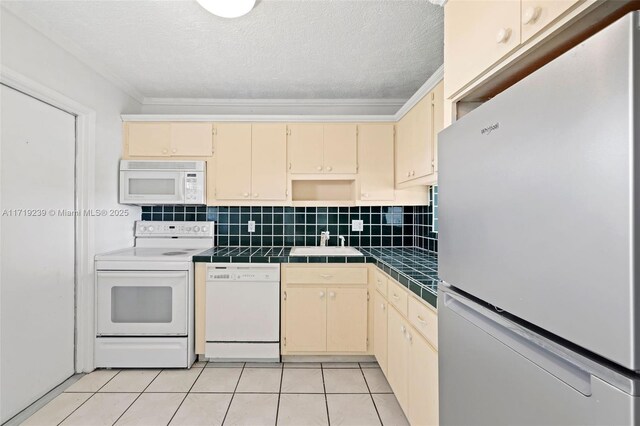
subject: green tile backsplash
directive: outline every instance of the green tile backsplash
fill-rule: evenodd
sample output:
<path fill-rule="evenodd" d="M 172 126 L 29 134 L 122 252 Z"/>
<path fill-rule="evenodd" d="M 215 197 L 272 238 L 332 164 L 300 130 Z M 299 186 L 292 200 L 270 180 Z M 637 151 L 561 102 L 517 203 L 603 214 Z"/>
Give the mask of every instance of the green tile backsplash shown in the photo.
<path fill-rule="evenodd" d="M 416 246 L 437 252 L 437 233 L 433 232 L 434 219 L 433 210 L 434 200 L 437 204 L 437 187 L 433 187 L 430 195 L 433 202 L 428 206 L 356 207 L 242 207 L 226 206 L 222 207 L 204 206 L 142 206 L 142 220 L 179 221 L 216 221 L 218 246 L 291 246 L 318 245 L 320 232 L 328 230 L 331 234 L 330 245 L 338 245 L 338 235 L 344 235 L 349 246 L 397 247 Z M 364 220 L 364 231 L 360 232 L 351 231 L 351 220 Z M 249 234 L 247 223 L 250 219 L 256 222 L 255 232 Z"/>

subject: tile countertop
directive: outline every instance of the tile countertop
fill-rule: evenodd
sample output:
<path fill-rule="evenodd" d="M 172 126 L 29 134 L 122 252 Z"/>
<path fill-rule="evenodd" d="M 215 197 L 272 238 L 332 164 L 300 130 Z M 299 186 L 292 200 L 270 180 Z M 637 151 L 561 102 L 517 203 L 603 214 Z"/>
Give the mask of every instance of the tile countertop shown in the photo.
<path fill-rule="evenodd" d="M 437 307 L 437 286 L 438 282 L 437 269 L 437 254 L 417 247 L 357 247 L 365 256 L 290 256 L 291 247 L 215 247 L 194 256 L 194 262 L 218 263 L 373 263 L 394 279 L 406 287 L 415 294 L 433 306 Z"/>

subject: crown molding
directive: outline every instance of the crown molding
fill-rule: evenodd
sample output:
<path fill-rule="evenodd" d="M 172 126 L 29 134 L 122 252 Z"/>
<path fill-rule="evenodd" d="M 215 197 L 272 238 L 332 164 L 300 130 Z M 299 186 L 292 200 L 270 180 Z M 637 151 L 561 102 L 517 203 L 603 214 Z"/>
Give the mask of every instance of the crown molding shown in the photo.
<path fill-rule="evenodd" d="M 27 13 L 18 13 L 10 3 L 5 2 L 1 2 L 0 6 L 3 10 L 3 13 L 9 13 L 17 19 L 22 21 L 36 30 L 68 52 L 78 60 L 118 87 L 124 92 L 140 103 L 144 102 L 144 96 L 134 87 L 111 71 L 105 64 L 94 58 L 85 50 L 70 39 L 64 36 L 52 28 L 47 22 Z"/>
<path fill-rule="evenodd" d="M 314 122 L 392 122 L 396 122 L 396 115 L 269 115 L 265 114 L 257 115 L 197 114 L 125 114 L 120 117 L 125 122 L 130 121 L 141 122 L 148 121 L 187 121 L 192 122 L 197 121 L 216 122 L 214 121 L 235 122 L 303 122 L 307 123 Z"/>
<path fill-rule="evenodd" d="M 398 121 L 408 112 L 428 93 L 433 90 L 438 83 L 444 78 L 444 65 L 441 65 L 414 94 L 411 98 L 408 99 L 400 109 L 396 112 L 395 116 L 395 120 Z"/>
<path fill-rule="evenodd" d="M 284 107 L 311 107 L 324 106 L 328 107 L 337 106 L 341 107 L 350 106 L 374 107 L 381 106 L 396 107 L 400 108 L 407 101 L 404 99 L 231 99 L 209 98 L 172 98 L 144 97 L 142 103 L 144 105 L 188 106 L 217 106 L 221 107 L 230 106 L 255 107 L 273 106 Z"/>

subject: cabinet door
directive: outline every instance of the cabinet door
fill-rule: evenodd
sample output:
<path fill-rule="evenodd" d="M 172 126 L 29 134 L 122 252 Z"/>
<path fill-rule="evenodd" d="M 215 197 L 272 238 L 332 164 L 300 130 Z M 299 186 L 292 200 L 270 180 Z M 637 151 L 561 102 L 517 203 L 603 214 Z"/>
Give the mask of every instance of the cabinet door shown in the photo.
<path fill-rule="evenodd" d="M 411 143 L 410 156 L 412 165 L 411 170 L 411 179 L 427 176 L 433 173 L 433 130 L 432 125 L 433 121 L 431 103 L 431 94 L 429 93 L 419 101 L 413 109 L 414 114 L 412 115 L 413 125 L 413 137 Z"/>
<path fill-rule="evenodd" d="M 412 160 L 411 155 L 411 149 L 413 134 L 413 110 L 411 110 L 404 116 L 403 116 L 396 126 L 396 162 L 395 167 L 396 179 L 396 183 L 402 183 L 411 179 Z"/>
<path fill-rule="evenodd" d="M 522 0 L 521 5 L 521 10 L 522 16 L 521 23 L 522 43 L 528 40 L 539 32 L 574 5 L 580 2 L 580 0 Z"/>
<path fill-rule="evenodd" d="M 520 44 L 520 0 L 449 0 L 445 6 L 444 62 L 445 66 L 445 94 L 447 98 L 451 98 L 453 94 L 479 76 Z"/>
<path fill-rule="evenodd" d="M 408 339 L 408 324 L 393 307 L 388 306 L 388 343 L 387 366 L 387 378 L 397 399 L 406 414 L 408 411 L 408 378 L 409 372 L 408 368 L 409 360 L 409 351 L 410 347 Z"/>
<path fill-rule="evenodd" d="M 357 128 L 355 124 L 328 124 L 324 126 L 324 173 L 331 173 L 351 174 L 357 172 Z"/>
<path fill-rule="evenodd" d="M 388 348 L 387 335 L 388 330 L 387 325 L 388 318 L 387 313 L 388 307 L 387 302 L 381 294 L 376 291 L 374 295 L 374 325 L 373 329 L 374 335 L 374 354 L 378 363 L 385 374 L 387 374 L 387 352 Z"/>
<path fill-rule="evenodd" d="M 322 287 L 315 287 L 293 288 L 289 287 L 285 291 L 284 307 L 285 311 L 285 342 L 286 350 L 290 352 L 321 352 L 326 350 L 327 323 L 326 306 L 326 289 Z"/>
<path fill-rule="evenodd" d="M 252 124 L 252 152 L 251 157 L 252 167 L 252 198 L 259 200 L 285 200 L 287 187 L 286 166 L 286 124 Z"/>
<path fill-rule="evenodd" d="M 432 139 L 433 143 L 433 170 L 436 174 L 438 170 L 438 134 L 444 127 L 444 81 L 441 81 L 434 89 L 432 93 L 432 97 L 433 135 Z"/>
<path fill-rule="evenodd" d="M 291 173 L 322 173 L 324 169 L 323 166 L 323 141 L 324 129 L 322 124 L 293 124 L 288 126 L 289 133 L 288 142 L 289 167 Z"/>
<path fill-rule="evenodd" d="M 412 339 L 411 343 L 409 369 L 410 373 L 409 378 L 409 419 L 412 425 L 419 426 L 427 426 L 438 425 L 438 352 L 423 338 L 412 332 Z"/>
<path fill-rule="evenodd" d="M 334 352 L 365 352 L 367 348 L 368 290 L 365 288 L 328 288 L 327 315 L 327 351 Z"/>
<path fill-rule="evenodd" d="M 198 122 L 177 122 L 171 124 L 171 156 L 201 156 L 208 157 L 212 155 L 213 141 L 212 123 Z"/>
<path fill-rule="evenodd" d="M 215 145 L 216 177 L 215 181 L 216 187 L 216 199 L 222 200 L 226 199 L 231 200 L 249 199 L 251 192 L 251 124 L 243 123 L 218 123 L 216 127 Z"/>
<path fill-rule="evenodd" d="M 365 201 L 393 200 L 395 195 L 394 184 L 394 129 L 393 124 L 365 124 L 359 125 L 358 138 L 358 157 L 360 188 L 360 200 Z"/>
<path fill-rule="evenodd" d="M 129 156 L 169 156 L 171 136 L 171 123 L 167 122 L 130 122 L 125 124 Z"/>

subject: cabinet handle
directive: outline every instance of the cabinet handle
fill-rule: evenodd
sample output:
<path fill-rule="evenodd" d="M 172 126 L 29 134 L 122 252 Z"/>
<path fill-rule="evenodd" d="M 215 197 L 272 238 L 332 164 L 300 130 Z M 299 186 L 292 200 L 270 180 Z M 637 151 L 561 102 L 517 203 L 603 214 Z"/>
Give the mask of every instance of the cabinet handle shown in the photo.
<path fill-rule="evenodd" d="M 320 291 L 319 293 L 319 297 L 322 298 L 325 296 L 325 292 L 324 291 Z"/>
<path fill-rule="evenodd" d="M 405 326 L 403 325 L 402 324 L 401 329 L 400 327 L 402 333 L 406 336 L 406 331 L 407 331 Z"/>
<path fill-rule="evenodd" d="M 501 28 L 498 32 L 496 38 L 496 42 L 499 44 L 506 43 L 509 39 L 511 35 L 511 29 L 509 28 Z"/>
<path fill-rule="evenodd" d="M 242 195 L 246 198 L 249 197 L 249 193 L 245 193 Z"/>
<path fill-rule="evenodd" d="M 384 310 L 385 310 L 385 305 L 383 304 L 381 304 L 381 309 Z"/>
<path fill-rule="evenodd" d="M 162 152 L 163 154 L 167 154 L 168 152 L 168 150 L 167 149 L 163 149 Z"/>
<path fill-rule="evenodd" d="M 418 315 L 417 318 L 420 323 L 427 324 L 427 321 L 420 315 Z"/>
<path fill-rule="evenodd" d="M 533 7 L 529 7 L 524 11 L 523 18 L 523 24 L 526 25 L 533 24 L 537 21 L 540 16 L 541 12 L 541 8 L 538 6 L 531 6 Z"/>
<path fill-rule="evenodd" d="M 174 148 L 173 150 L 172 148 L 172 153 L 176 153 L 177 151 L 178 150 Z"/>
<path fill-rule="evenodd" d="M 397 294 L 393 293 L 392 296 L 394 299 L 399 299 L 399 296 Z"/>
<path fill-rule="evenodd" d="M 318 171 L 322 171 L 323 167 L 322 166 L 318 166 L 317 169 Z"/>
<path fill-rule="evenodd" d="M 321 277 L 325 279 L 329 279 L 333 277 L 333 275 L 329 274 L 322 274 Z"/>
<path fill-rule="evenodd" d="M 330 166 L 328 166 L 327 169 L 327 171 L 332 171 L 332 167 Z"/>
<path fill-rule="evenodd" d="M 408 332 L 404 334 L 406 335 L 405 336 L 407 340 L 411 343 L 412 343 L 412 335 Z"/>
<path fill-rule="evenodd" d="M 410 177 L 411 176 L 411 172 L 409 172 L 411 171 L 407 172 L 407 177 Z"/>
<path fill-rule="evenodd" d="M 363 198 L 368 198 L 369 196 L 369 194 L 367 193 L 363 193 L 361 194 Z"/>
<path fill-rule="evenodd" d="M 258 198 L 259 194 L 258 193 L 254 193 L 253 196 L 254 198 Z"/>
<path fill-rule="evenodd" d="M 415 176 L 415 171 L 412 171 L 411 174 L 413 176 Z"/>
<path fill-rule="evenodd" d="M 336 294 L 335 292 L 329 292 L 329 296 L 333 298 L 337 295 Z"/>

